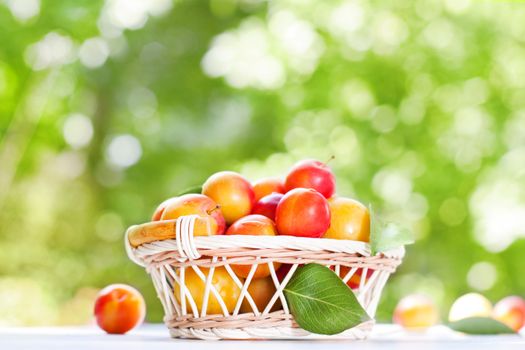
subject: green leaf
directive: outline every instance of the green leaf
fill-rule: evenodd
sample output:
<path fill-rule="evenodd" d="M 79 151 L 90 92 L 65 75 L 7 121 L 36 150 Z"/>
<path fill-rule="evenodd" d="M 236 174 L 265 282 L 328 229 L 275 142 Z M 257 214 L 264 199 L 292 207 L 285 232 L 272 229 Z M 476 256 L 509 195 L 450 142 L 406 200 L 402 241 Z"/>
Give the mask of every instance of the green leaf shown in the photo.
<path fill-rule="evenodd" d="M 183 191 L 176 196 L 186 195 L 185 194 L 199 193 L 199 195 L 202 191 L 202 186 L 193 186 L 195 187 L 188 188 Z"/>
<path fill-rule="evenodd" d="M 371 235 L 370 240 L 372 255 L 376 254 L 379 252 L 383 252 L 406 245 L 414 243 L 413 235 L 411 231 L 395 223 L 385 223 L 377 216 L 370 205 Z"/>
<path fill-rule="evenodd" d="M 288 284 L 284 289 L 284 293 L 292 314 L 300 327 L 312 333 L 333 335 L 353 327 L 371 319 L 360 304 L 352 291 L 333 271 L 326 267 L 315 263 L 310 263 L 297 269 Z"/>
<path fill-rule="evenodd" d="M 487 317 L 471 317 L 449 323 L 451 324 L 447 325 L 452 329 L 456 331 L 468 334 L 481 335 L 506 334 L 515 334 L 517 333 L 506 325 L 494 319 Z"/>

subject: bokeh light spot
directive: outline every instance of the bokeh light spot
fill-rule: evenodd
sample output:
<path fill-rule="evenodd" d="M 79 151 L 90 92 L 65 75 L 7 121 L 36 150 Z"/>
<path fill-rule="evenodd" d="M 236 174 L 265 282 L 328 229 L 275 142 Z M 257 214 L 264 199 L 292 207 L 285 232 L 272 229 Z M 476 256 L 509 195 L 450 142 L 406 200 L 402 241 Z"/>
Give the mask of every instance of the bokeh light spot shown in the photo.
<path fill-rule="evenodd" d="M 63 128 L 63 135 L 65 140 L 71 147 L 76 148 L 81 148 L 89 144 L 93 136 L 93 126 L 90 118 L 84 115 L 76 113 L 69 116 L 65 121 Z"/>
<path fill-rule="evenodd" d="M 109 55 L 109 49 L 108 45 L 104 39 L 100 38 L 90 38 L 85 41 L 80 47 L 79 52 L 79 58 L 83 65 L 89 68 L 97 68 L 105 63 Z"/>
<path fill-rule="evenodd" d="M 125 168 L 129 167 L 137 163 L 140 159 L 142 155 L 142 148 L 140 143 L 138 139 L 131 135 L 120 135 L 113 138 L 110 142 L 106 153 L 108 162 L 118 167 Z"/>
<path fill-rule="evenodd" d="M 403 206 L 410 197 L 412 189 L 412 180 L 404 173 L 395 169 L 383 169 L 374 175 L 372 182 L 373 191 L 386 201 L 397 206 Z"/>
<path fill-rule="evenodd" d="M 23 22 L 27 21 L 38 15 L 40 11 L 40 0 L 6 0 L 5 2 L 8 7 L 13 15 L 18 21 Z"/>
<path fill-rule="evenodd" d="M 488 290 L 493 287 L 497 280 L 497 271 L 494 265 L 488 262 L 478 262 L 471 267 L 468 272 L 467 277 L 467 282 L 470 287 L 477 290 L 482 291 Z"/>
<path fill-rule="evenodd" d="M 70 37 L 53 32 L 46 35 L 42 40 L 29 46 L 26 50 L 25 55 L 25 62 L 34 70 L 40 70 L 61 65 L 72 62 L 76 57 L 74 50 L 73 40 Z"/>

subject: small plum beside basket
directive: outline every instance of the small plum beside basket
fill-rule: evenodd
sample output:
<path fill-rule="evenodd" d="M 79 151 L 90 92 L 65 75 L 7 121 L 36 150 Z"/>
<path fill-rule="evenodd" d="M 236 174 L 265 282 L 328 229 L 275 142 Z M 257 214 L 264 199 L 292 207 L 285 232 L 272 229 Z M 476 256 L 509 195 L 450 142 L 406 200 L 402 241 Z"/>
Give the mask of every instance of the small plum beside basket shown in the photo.
<path fill-rule="evenodd" d="M 322 336 L 311 333 L 299 327 L 290 313 L 283 291 L 298 266 L 313 262 L 331 267 L 346 284 L 360 268 L 362 272 L 358 288 L 354 291 L 358 300 L 373 320 L 382 290 L 389 277 L 401 262 L 404 255 L 403 247 L 371 256 L 369 244 L 357 241 L 309 238 L 289 236 L 259 236 L 235 235 L 193 236 L 193 229 L 198 216 L 192 215 L 168 221 L 148 223 L 130 227 L 126 233 L 125 244 L 128 255 L 132 261 L 144 267 L 151 276 L 156 290 L 165 311 L 164 321 L 172 337 L 213 340 L 224 339 L 305 339 L 335 337 L 349 339 L 365 339 L 372 329 L 375 321 L 368 321 L 334 336 Z M 267 265 L 276 291 L 266 307 L 260 311 L 247 290 L 258 265 Z M 211 283 L 214 269 L 222 265 L 241 291 L 233 312 L 229 312 L 220 294 Z M 127 237 L 132 233 L 148 231 L 153 232 L 162 225 L 164 231 L 169 224 L 173 238 L 144 243 L 134 248 Z M 195 299 L 185 285 L 185 272 L 191 268 L 202 280 L 205 286 L 202 308 L 197 307 Z M 206 314 L 206 306 L 211 293 L 221 305 L 222 314 Z M 246 279 L 238 278 L 232 269 L 231 265 L 251 265 L 251 270 Z M 292 265 L 289 271 L 280 281 L 273 266 L 274 262 Z M 249 313 L 240 313 L 241 305 L 245 298 L 253 310 Z M 272 308 L 279 300 L 283 309 L 271 312 Z M 209 268 L 208 276 L 202 272 L 202 268 Z M 180 303 L 175 296 L 177 287 L 180 297 Z"/>

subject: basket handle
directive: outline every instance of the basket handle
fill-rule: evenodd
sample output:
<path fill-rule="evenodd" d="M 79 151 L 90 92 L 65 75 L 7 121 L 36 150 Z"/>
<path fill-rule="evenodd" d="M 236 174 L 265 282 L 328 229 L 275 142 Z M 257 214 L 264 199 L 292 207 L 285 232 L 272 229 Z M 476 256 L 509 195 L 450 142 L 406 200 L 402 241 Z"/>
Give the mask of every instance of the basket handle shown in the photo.
<path fill-rule="evenodd" d="M 179 217 L 175 220 L 152 222 L 141 225 L 135 225 L 128 228 L 124 237 L 126 253 L 131 260 L 137 264 L 144 267 L 145 265 L 138 253 L 139 246 L 147 250 L 153 249 L 156 247 L 161 247 L 166 244 L 162 239 L 167 239 L 166 234 L 166 230 L 170 227 L 171 234 L 167 233 L 175 240 L 178 252 L 181 258 L 180 261 L 193 260 L 199 259 L 201 255 L 197 249 L 194 239 L 195 221 L 201 218 L 197 215 L 188 215 Z M 135 248 L 130 241 L 130 235 L 137 235 L 137 232 L 141 233 L 154 231 L 161 230 L 163 237 L 156 237 L 161 240 L 146 242 L 138 246 L 135 243 Z M 207 225 L 209 225 L 209 221 L 205 221 Z M 208 227 L 207 232 L 211 229 Z"/>
<path fill-rule="evenodd" d="M 177 248 L 180 256 L 183 258 L 182 261 L 185 261 L 186 259 L 193 260 L 199 259 L 201 256 L 196 247 L 194 240 L 194 235 L 195 221 L 200 217 L 197 215 L 189 215 L 187 216 L 182 216 L 177 219 L 175 230 L 176 232 L 176 236 Z"/>

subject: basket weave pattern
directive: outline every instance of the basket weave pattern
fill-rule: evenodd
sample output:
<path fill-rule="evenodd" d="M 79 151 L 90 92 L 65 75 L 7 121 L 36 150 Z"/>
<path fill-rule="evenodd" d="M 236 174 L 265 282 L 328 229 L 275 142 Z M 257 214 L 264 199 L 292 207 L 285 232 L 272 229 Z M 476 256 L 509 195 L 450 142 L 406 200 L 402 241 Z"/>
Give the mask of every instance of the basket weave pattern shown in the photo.
<path fill-rule="evenodd" d="M 404 252 L 403 248 L 371 256 L 368 244 L 361 242 L 342 240 L 304 238 L 288 236 L 218 236 L 192 237 L 196 216 L 184 216 L 175 221 L 173 239 L 151 242 L 132 248 L 127 238 L 130 228 L 126 236 L 126 247 L 129 257 L 135 262 L 145 267 L 151 277 L 165 312 L 164 320 L 173 337 L 209 339 L 293 338 L 316 337 L 298 326 L 290 313 L 283 291 L 295 271 L 300 265 L 313 262 L 328 266 L 346 283 L 358 270 L 362 271 L 358 288 L 354 291 L 359 301 L 373 319 L 378 304 L 381 292 L 389 276 L 401 262 Z M 263 310 L 259 310 L 248 290 L 258 265 L 268 266 L 276 292 Z M 212 280 L 215 269 L 222 265 L 241 291 L 233 312 L 229 311 L 220 293 L 213 287 Z M 202 304 L 198 306 L 185 284 L 185 279 L 188 269 L 192 269 L 205 285 Z M 373 326 L 373 321 L 368 321 L 344 332 L 340 336 L 353 339 L 364 339 Z M 273 262 L 291 264 L 291 268 L 285 277 L 279 282 Z M 230 265 L 252 265 L 246 279 L 238 278 Z M 211 294 L 221 306 L 222 314 L 207 314 L 206 310 Z M 252 313 L 239 313 L 244 299 L 250 305 Z M 282 310 L 272 312 L 272 307 L 280 301 Z M 207 276 L 203 268 L 209 269 Z M 176 298 L 176 291 L 180 297 Z"/>

